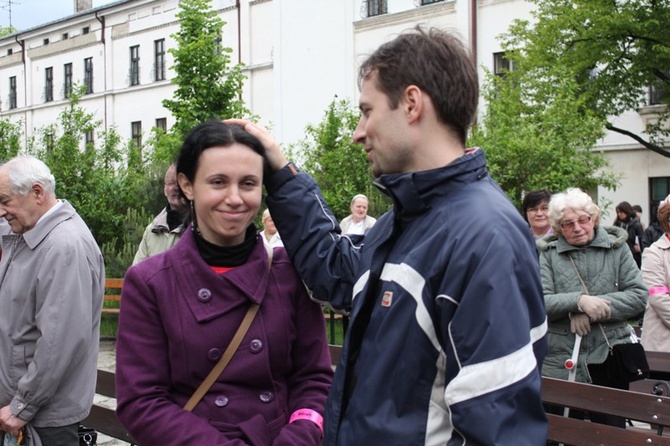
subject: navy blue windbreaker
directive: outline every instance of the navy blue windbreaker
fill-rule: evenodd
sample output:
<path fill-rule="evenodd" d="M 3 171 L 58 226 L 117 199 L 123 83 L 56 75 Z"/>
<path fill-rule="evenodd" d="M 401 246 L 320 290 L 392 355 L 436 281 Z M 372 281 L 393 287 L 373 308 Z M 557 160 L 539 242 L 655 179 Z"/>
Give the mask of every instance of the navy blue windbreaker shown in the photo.
<path fill-rule="evenodd" d="M 342 236 L 336 220 L 312 178 L 289 165 L 266 180 L 268 206 L 291 258 L 315 298 L 352 315 L 326 409 L 324 446 L 497 445 L 545 445 L 547 424 L 541 401 L 540 369 L 546 350 L 546 317 L 535 245 L 527 224 L 487 172 L 485 155 L 478 148 L 444 167 L 428 171 L 380 176 L 376 184 L 395 204 L 365 236 Z"/>

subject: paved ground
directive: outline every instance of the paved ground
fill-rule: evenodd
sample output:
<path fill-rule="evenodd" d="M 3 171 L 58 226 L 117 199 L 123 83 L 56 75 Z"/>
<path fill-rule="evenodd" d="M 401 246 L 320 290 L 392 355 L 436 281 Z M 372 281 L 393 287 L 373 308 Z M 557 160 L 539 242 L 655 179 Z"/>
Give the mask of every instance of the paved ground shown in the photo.
<path fill-rule="evenodd" d="M 100 345 L 100 349 L 98 363 L 98 369 L 114 372 L 115 368 L 115 361 L 114 342 L 103 340 Z M 112 438 L 99 433 L 97 442 L 98 446 L 128 446 L 129 443 Z M 116 407 L 116 399 L 96 395 L 94 399 L 94 404 L 115 409 Z"/>

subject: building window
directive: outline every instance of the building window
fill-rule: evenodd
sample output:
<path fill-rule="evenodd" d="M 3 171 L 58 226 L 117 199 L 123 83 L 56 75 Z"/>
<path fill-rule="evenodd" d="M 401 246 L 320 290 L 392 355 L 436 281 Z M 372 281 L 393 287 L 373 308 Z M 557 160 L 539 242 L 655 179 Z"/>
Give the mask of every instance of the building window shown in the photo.
<path fill-rule="evenodd" d="M 17 89 L 16 76 L 11 76 L 9 79 L 9 109 L 13 109 L 17 108 Z"/>
<path fill-rule="evenodd" d="M 426 5 L 441 2 L 445 0 L 421 0 L 421 5 Z"/>
<path fill-rule="evenodd" d="M 387 13 L 387 0 L 367 0 L 367 17 L 370 17 L 385 14 Z"/>
<path fill-rule="evenodd" d="M 8 49 L 7 50 L 7 54 L 8 56 L 13 54 L 13 50 L 14 49 L 10 48 Z"/>
<path fill-rule="evenodd" d="M 87 27 L 82 28 L 82 35 L 85 35 L 89 33 L 90 31 L 90 27 L 87 26 Z"/>
<path fill-rule="evenodd" d="M 45 102 L 53 101 L 53 67 L 49 67 L 45 69 L 45 91 L 44 89 Z"/>
<path fill-rule="evenodd" d="M 666 104 L 670 98 L 670 82 L 661 80 L 658 80 L 649 87 L 648 105 L 653 105 Z M 663 71 L 663 76 L 664 75 L 666 79 L 670 77 L 670 70 L 666 71 Z"/>
<path fill-rule="evenodd" d="M 657 214 L 660 203 L 662 201 L 670 194 L 670 177 L 657 177 L 655 178 L 649 178 L 649 196 L 650 200 L 649 205 L 649 210 L 650 222 L 657 221 Z"/>
<path fill-rule="evenodd" d="M 66 32 L 67 33 L 63 33 L 62 36 L 62 40 L 67 40 L 69 38 L 69 34 Z"/>
<path fill-rule="evenodd" d="M 85 132 L 85 145 L 86 147 L 91 146 L 94 144 L 94 132 L 93 130 L 89 130 Z"/>
<path fill-rule="evenodd" d="M 73 78 L 73 70 L 72 63 L 68 63 L 64 65 L 64 86 L 63 84 L 64 96 L 65 98 L 69 98 L 72 92 Z"/>
<path fill-rule="evenodd" d="M 135 146 L 139 148 L 142 144 L 142 130 L 141 121 L 136 121 L 131 123 L 131 139 Z"/>
<path fill-rule="evenodd" d="M 514 66 L 512 61 L 506 58 L 506 53 L 504 52 L 493 53 L 494 61 L 494 74 L 500 76 L 504 75 L 505 73 L 510 71 L 514 71 Z"/>
<path fill-rule="evenodd" d="M 49 42 L 49 38 L 45 38 L 44 40 L 43 38 L 43 45 L 46 45 L 44 46 L 48 45 L 50 41 Z"/>
<path fill-rule="evenodd" d="M 130 73 L 129 71 L 130 85 L 132 86 L 140 84 L 139 77 L 139 59 L 140 61 L 139 52 L 139 45 L 130 47 Z"/>
<path fill-rule="evenodd" d="M 166 118 L 157 118 L 156 121 L 155 127 L 164 133 L 168 132 L 167 131 L 167 122 Z"/>
<path fill-rule="evenodd" d="M 154 59 L 155 81 L 165 80 L 165 39 L 154 40 Z"/>
<path fill-rule="evenodd" d="M 84 74 L 85 94 L 89 94 L 93 93 L 93 62 L 92 58 L 85 58 L 84 61 Z"/>

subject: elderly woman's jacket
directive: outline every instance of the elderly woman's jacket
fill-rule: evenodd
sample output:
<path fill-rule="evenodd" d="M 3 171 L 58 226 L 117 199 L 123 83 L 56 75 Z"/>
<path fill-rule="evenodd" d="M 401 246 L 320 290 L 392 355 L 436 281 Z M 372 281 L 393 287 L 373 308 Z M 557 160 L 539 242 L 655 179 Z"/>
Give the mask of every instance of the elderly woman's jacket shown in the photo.
<path fill-rule="evenodd" d="M 332 376 L 331 362 L 325 334 L 324 320 L 320 306 L 309 299 L 303 284 L 282 248 L 275 248 L 271 270 L 268 263 L 268 254 L 259 236 L 247 262 L 223 274 L 214 273 L 200 256 L 191 229 L 187 230 L 173 249 L 149 258 L 130 268 L 125 277 L 117 342 L 117 412 L 119 419 L 142 446 L 197 445 L 220 446 L 318 445 L 322 434 L 316 423 L 302 419 L 288 425 L 290 414 L 300 409 L 310 409 L 322 414 Z M 251 302 L 259 303 L 260 310 L 227 367 L 191 414 L 181 408 L 218 361 L 233 337 Z"/>
<path fill-rule="evenodd" d="M 588 294 L 606 299 L 611 302 L 611 318 L 601 323 L 611 345 L 632 342 L 627 320 L 641 313 L 646 305 L 647 291 L 638 268 L 626 243 L 628 233 L 619 227 L 596 227 L 593 242 L 583 247 L 571 246 L 562 235 L 553 234 L 537 241 L 540 257 L 541 275 L 549 326 L 548 331 L 548 352 L 543 363 L 542 374 L 549 377 L 567 379 L 568 371 L 564 366 L 566 359 L 571 358 L 576 336 L 570 330 L 570 314 L 578 314 L 578 298 L 585 293 L 570 258 L 571 256 L 588 288 Z M 583 337 L 579 357 L 576 380 L 582 382 L 591 382 L 586 365 L 601 363 L 606 360 L 609 350 L 605 339 L 598 323 L 593 323 L 589 334 Z"/>
<path fill-rule="evenodd" d="M 670 285 L 670 241 L 666 236 L 662 236 L 642 253 L 642 276 L 646 284 L 650 289 L 647 307 L 645 311 L 642 333 L 642 344 L 646 350 L 670 352 L 670 296 L 666 288 Z"/>

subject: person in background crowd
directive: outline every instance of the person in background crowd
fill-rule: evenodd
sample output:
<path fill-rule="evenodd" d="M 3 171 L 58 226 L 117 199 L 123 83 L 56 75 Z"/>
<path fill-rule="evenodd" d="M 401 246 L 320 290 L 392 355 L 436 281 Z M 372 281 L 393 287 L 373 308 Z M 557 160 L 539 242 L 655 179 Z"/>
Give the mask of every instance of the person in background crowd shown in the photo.
<path fill-rule="evenodd" d="M 642 218 L 643 216 L 643 211 L 640 205 L 633 205 L 632 207 L 634 210 L 636 214 L 636 216 L 641 225 L 643 229 L 646 229 L 646 227 L 644 223 Z"/>
<path fill-rule="evenodd" d="M 627 231 L 627 244 L 632 254 L 635 261 L 639 268 L 641 264 L 641 247 L 640 243 L 643 237 L 644 231 L 632 206 L 628 202 L 624 201 L 616 206 L 617 217 L 612 225 L 622 228 Z"/>
<path fill-rule="evenodd" d="M 322 414 L 332 377 L 331 360 L 325 334 L 325 324 L 320 306 L 311 300 L 284 249 L 267 249 L 253 224 L 261 204 L 265 160 L 263 147 L 257 139 L 239 127 L 213 121 L 197 125 L 184 140 L 177 164 L 179 187 L 193 209 L 192 223 L 174 247 L 131 267 L 125 275 L 117 342 L 117 415 L 130 434 L 142 445 L 318 446 L 322 438 Z M 224 354 L 250 305 L 259 304 L 258 312 L 227 366 L 190 413 L 182 408 Z"/>
<path fill-rule="evenodd" d="M 268 209 L 265 209 L 262 214 L 262 220 L 264 229 L 260 233 L 265 244 L 267 246 L 271 248 L 278 247 L 283 247 L 282 241 L 275 225 L 271 217 Z"/>
<path fill-rule="evenodd" d="M 541 401 L 540 365 L 546 350 L 546 319 L 535 246 L 527 224 L 488 173 L 483 150 L 465 148 L 465 139 L 479 100 L 477 70 L 470 51 L 454 36 L 441 30 L 416 28 L 379 47 L 359 68 L 361 117 L 352 137 L 366 150 L 378 187 L 392 199 L 395 205 L 363 236 L 344 236 L 314 180 L 285 159 L 276 141 L 261 126 L 242 120 L 230 120 L 262 139 L 273 173 L 266 181 L 267 203 L 287 250 L 313 296 L 352 314 L 327 406 L 325 446 L 378 445 L 392 446 L 457 445 L 540 445 L 546 441 L 547 424 Z"/>
<path fill-rule="evenodd" d="M 632 342 L 627 320 L 639 314 L 645 308 L 647 291 L 639 271 L 626 244 L 627 234 L 622 228 L 601 226 L 601 213 L 599 208 L 585 192 L 575 188 L 553 196 L 549 204 L 549 218 L 554 229 L 554 234 L 537 241 L 539 251 L 542 283 L 549 325 L 549 349 L 542 368 L 543 376 L 568 380 L 568 370 L 565 366 L 565 361 L 572 356 L 577 333 L 582 337 L 576 372 L 576 381 L 622 389 L 628 389 L 628 383 L 614 382 L 608 377 L 606 360 L 609 355 L 609 345 Z M 592 413 L 591 421 L 624 427 L 624 419 Z M 562 409 L 550 407 L 550 412 L 560 414 Z"/>
<path fill-rule="evenodd" d="M 548 204 L 552 194 L 546 190 L 536 190 L 526 194 L 522 202 L 523 215 L 530 227 L 535 239 L 543 237 L 552 233 L 552 228 L 548 218 Z"/>
<path fill-rule="evenodd" d="M 55 178 L 43 162 L 31 156 L 18 156 L 0 167 L 0 217 L 7 219 L 12 233 L 2 237 L 3 256 L 0 265 L 0 358 L 0 427 L 5 434 L 16 438 L 23 427 L 28 436 L 36 435 L 44 446 L 78 446 L 78 424 L 89 414 L 95 391 L 100 321 L 104 290 L 105 274 L 103 258 L 96 242 L 87 226 L 69 202 L 57 199 L 55 192 Z"/>
<path fill-rule="evenodd" d="M 177 180 L 176 167 L 173 163 L 166 171 L 164 183 L 164 194 L 168 202 L 166 206 L 154 219 L 152 223 L 147 226 L 145 230 L 137 252 L 133 261 L 133 265 L 151 256 L 164 251 L 172 247 L 178 240 L 182 234 L 185 228 L 185 220 L 188 210 L 180 194 Z"/>
<path fill-rule="evenodd" d="M 661 226 L 658 220 L 653 220 L 645 230 L 641 242 L 641 250 L 643 255 L 645 250 L 661 237 L 665 233 Z"/>
<path fill-rule="evenodd" d="M 643 252 L 641 273 L 645 283 L 649 289 L 648 302 L 645 310 L 641 342 L 646 350 L 655 351 L 670 352 L 670 296 L 669 292 L 670 282 L 670 195 L 660 205 L 657 213 L 658 223 L 665 233 Z"/>
<path fill-rule="evenodd" d="M 367 197 L 362 194 L 357 194 L 351 201 L 350 206 L 351 214 L 343 219 L 340 223 L 340 228 L 343 234 L 362 235 L 376 223 L 376 219 L 368 215 L 367 216 L 369 202 Z"/>

